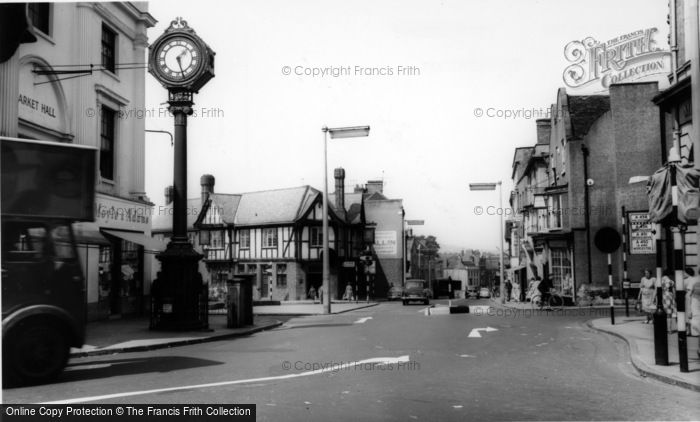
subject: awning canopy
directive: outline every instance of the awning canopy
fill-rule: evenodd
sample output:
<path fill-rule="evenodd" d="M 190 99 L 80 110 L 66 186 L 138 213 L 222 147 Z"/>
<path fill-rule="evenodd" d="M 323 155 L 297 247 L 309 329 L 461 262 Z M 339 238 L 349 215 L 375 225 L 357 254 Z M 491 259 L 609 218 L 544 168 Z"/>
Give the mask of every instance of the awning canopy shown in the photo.
<path fill-rule="evenodd" d="M 104 237 L 100 230 L 99 226 L 93 222 L 78 222 L 73 224 L 73 230 L 75 237 L 76 243 L 80 244 L 109 246 L 110 244 L 109 240 Z"/>
<path fill-rule="evenodd" d="M 128 232 L 115 230 L 104 230 L 103 228 L 102 232 L 143 246 L 146 252 L 160 252 L 166 250 L 166 243 L 154 238 L 145 236 L 144 234 L 132 232 Z"/>

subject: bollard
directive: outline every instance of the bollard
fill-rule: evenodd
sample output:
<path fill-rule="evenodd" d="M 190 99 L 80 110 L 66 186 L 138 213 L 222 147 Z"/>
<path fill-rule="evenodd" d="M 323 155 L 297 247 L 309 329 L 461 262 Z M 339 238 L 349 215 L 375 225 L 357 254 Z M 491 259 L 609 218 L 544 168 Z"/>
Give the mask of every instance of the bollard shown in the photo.
<path fill-rule="evenodd" d="M 667 316 L 663 308 L 662 291 L 662 287 L 657 287 L 657 308 L 653 316 L 654 343 L 655 351 L 655 365 L 669 366 L 668 351 L 667 324 L 666 320 Z"/>

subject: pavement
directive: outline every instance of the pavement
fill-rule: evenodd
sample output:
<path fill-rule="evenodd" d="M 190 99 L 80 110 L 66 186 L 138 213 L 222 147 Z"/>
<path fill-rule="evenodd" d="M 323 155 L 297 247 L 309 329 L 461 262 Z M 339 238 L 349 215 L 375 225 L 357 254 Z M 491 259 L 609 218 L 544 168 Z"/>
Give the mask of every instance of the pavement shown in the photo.
<path fill-rule="evenodd" d="M 646 317 L 616 317 L 616 324 L 612 325 L 609 318 L 602 318 L 591 320 L 587 324 L 592 328 L 613 335 L 625 340 L 629 347 L 631 363 L 643 377 L 651 377 L 664 382 L 680 386 L 700 393 L 700 359 L 698 355 L 698 345 L 700 341 L 699 337 L 688 337 L 687 345 L 688 351 L 688 364 L 689 372 L 685 373 L 680 372 L 678 337 L 676 332 L 668 334 L 668 350 L 669 366 L 655 365 L 655 353 L 653 337 L 653 324 L 644 324 Z"/>
<path fill-rule="evenodd" d="M 283 324 L 285 320 L 292 316 L 317 315 L 323 314 L 323 304 L 308 302 L 294 303 L 288 302 L 275 306 L 257 306 L 253 308 L 254 318 L 254 325 L 240 328 L 227 328 L 226 310 L 209 314 L 209 330 L 180 332 L 174 331 L 150 331 L 148 317 L 139 317 L 96 321 L 88 323 L 86 329 L 86 341 L 82 348 L 71 348 L 71 358 L 119 353 L 136 352 L 195 344 L 212 341 L 225 340 L 250 335 L 260 331 L 275 328 Z M 333 302 L 331 308 L 333 315 L 369 307 L 376 306 L 377 302 Z"/>
<path fill-rule="evenodd" d="M 615 325 L 610 324 L 609 306 L 565 307 L 558 311 L 551 311 L 569 314 L 585 314 L 605 317 L 588 320 L 587 325 L 592 328 L 620 338 L 627 343 L 630 355 L 630 361 L 641 376 L 653 378 L 666 383 L 683 387 L 691 390 L 700 392 L 700 359 L 697 355 L 700 341 L 696 336 L 687 338 L 689 372 L 685 373 L 680 372 L 677 333 L 668 333 L 668 350 L 669 366 L 655 364 L 655 353 L 653 337 L 653 324 L 643 324 L 646 318 L 642 316 L 625 317 L 618 315 L 624 312 L 625 306 L 615 305 L 616 312 Z M 504 306 L 518 311 L 543 312 L 547 311 L 534 310 L 529 302 L 507 302 L 502 305 L 496 302 L 498 306 Z M 631 314 L 637 314 L 632 305 L 630 309 Z"/>

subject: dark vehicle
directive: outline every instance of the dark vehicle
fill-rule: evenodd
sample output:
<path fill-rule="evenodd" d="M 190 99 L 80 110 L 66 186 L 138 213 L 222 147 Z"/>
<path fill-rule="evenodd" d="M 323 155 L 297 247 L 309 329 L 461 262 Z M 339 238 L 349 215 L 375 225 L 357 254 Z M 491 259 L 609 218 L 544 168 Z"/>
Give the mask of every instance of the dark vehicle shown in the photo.
<path fill-rule="evenodd" d="M 404 290 L 403 287 L 399 286 L 392 286 L 388 291 L 387 296 L 387 300 L 390 301 L 397 300 L 401 300 L 403 295 Z"/>
<path fill-rule="evenodd" d="M 455 291 L 461 290 L 461 280 L 453 280 L 448 278 L 446 279 L 440 279 L 436 280 L 435 284 L 437 288 L 437 298 L 442 298 L 455 299 Z"/>
<path fill-rule="evenodd" d="M 57 376 L 66 365 L 71 347 L 82 347 L 85 335 L 85 282 L 77 255 L 72 222 L 93 220 L 95 163 L 96 149 L 77 145 L 6 138 L 0 137 L 0 163 L 2 170 L 2 343 L 3 385 L 8 386 L 45 382 Z"/>
<path fill-rule="evenodd" d="M 429 302 L 428 289 L 426 288 L 425 281 L 421 279 L 407 279 L 405 285 L 403 295 L 402 297 L 403 305 L 407 305 L 411 301 L 419 301 L 426 305 L 430 303 Z"/>

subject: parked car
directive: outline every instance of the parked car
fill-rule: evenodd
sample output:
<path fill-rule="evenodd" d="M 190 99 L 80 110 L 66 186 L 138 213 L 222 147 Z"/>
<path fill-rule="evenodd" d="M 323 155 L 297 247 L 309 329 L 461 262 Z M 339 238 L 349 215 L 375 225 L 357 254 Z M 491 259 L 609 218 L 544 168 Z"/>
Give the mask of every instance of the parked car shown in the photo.
<path fill-rule="evenodd" d="M 401 300 L 403 295 L 404 289 L 403 287 L 399 286 L 392 286 L 389 290 L 387 294 L 387 300 L 390 301 L 397 300 Z"/>
<path fill-rule="evenodd" d="M 421 279 L 410 279 L 406 281 L 402 297 L 403 305 L 407 305 L 411 301 L 419 301 L 426 305 L 429 304 L 429 298 L 428 293 L 431 289 L 426 288 L 425 281 Z"/>
<path fill-rule="evenodd" d="M 471 298 L 477 298 L 479 297 L 478 292 L 478 290 L 476 286 L 471 286 L 467 288 L 467 296 Z"/>
<path fill-rule="evenodd" d="M 490 298 L 491 295 L 489 289 L 485 287 L 483 287 L 479 289 L 479 292 L 478 297 L 481 298 Z"/>

